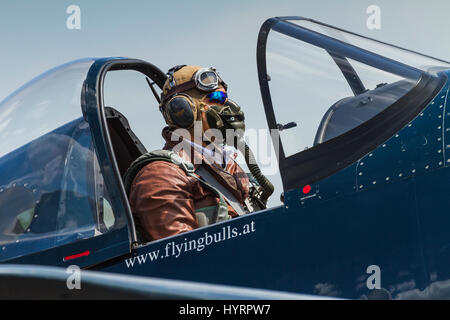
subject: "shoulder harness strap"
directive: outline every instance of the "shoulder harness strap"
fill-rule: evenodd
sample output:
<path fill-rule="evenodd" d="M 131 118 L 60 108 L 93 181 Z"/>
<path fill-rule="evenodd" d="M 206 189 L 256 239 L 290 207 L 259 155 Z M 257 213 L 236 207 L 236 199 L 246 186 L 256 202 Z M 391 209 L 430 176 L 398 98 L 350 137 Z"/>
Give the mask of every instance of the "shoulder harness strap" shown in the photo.
<path fill-rule="evenodd" d="M 210 224 L 221 221 L 229 220 L 231 218 L 228 213 L 228 207 L 221 192 L 216 188 L 194 174 L 195 170 L 193 164 L 187 161 L 185 161 L 175 152 L 168 150 L 156 150 L 145 154 L 136 159 L 130 166 L 125 173 L 123 179 L 126 192 L 129 195 L 132 183 L 133 183 L 134 179 L 141 169 L 145 167 L 148 164 L 155 161 L 164 161 L 172 163 L 176 165 L 184 171 L 187 175 L 196 179 L 205 187 L 215 194 L 220 199 L 213 216 L 209 220 Z"/>

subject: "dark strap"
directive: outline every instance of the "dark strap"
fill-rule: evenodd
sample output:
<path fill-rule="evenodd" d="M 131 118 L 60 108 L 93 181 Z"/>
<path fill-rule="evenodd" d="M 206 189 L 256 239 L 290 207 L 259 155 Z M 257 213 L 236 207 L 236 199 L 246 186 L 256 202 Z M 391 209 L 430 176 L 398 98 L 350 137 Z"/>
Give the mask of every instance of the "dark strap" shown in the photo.
<path fill-rule="evenodd" d="M 137 158 L 130 166 L 125 173 L 123 179 L 125 188 L 127 195 L 129 195 L 131 187 L 135 177 L 141 170 L 143 168 L 148 164 L 155 161 L 164 161 L 173 163 L 178 165 L 179 161 L 176 163 L 172 159 L 174 152 L 166 150 L 154 150 L 156 151 L 149 152 Z"/>
<path fill-rule="evenodd" d="M 162 101 L 164 103 L 168 100 L 173 96 L 181 92 L 184 92 L 194 88 L 196 88 L 196 84 L 194 80 L 190 80 L 190 81 L 174 87 L 167 92 L 164 96 L 164 97 Z"/>
<path fill-rule="evenodd" d="M 196 172 L 203 180 L 207 182 L 218 190 L 239 216 L 246 214 L 244 209 L 234 195 L 220 183 L 217 180 L 210 172 L 202 166 L 199 166 Z"/>
<path fill-rule="evenodd" d="M 213 220 L 211 223 L 227 220 L 231 218 L 228 213 L 228 206 L 223 196 L 219 190 L 204 180 L 196 176 L 194 166 L 192 163 L 185 161 L 175 152 L 168 150 L 155 150 L 141 156 L 134 161 L 125 173 L 123 179 L 126 192 L 129 195 L 132 183 L 133 183 L 134 179 L 141 169 L 142 169 L 148 164 L 155 161 L 164 161 L 172 163 L 176 165 L 184 171 L 187 175 L 196 179 L 205 187 L 215 194 L 220 199 L 216 209 L 216 213 Z"/>

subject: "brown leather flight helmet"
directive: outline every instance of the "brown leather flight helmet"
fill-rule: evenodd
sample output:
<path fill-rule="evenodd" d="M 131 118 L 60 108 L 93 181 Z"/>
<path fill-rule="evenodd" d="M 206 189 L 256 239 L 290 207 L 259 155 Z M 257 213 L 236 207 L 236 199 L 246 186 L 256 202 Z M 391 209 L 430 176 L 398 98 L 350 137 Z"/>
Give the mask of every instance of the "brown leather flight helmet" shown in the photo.
<path fill-rule="evenodd" d="M 207 111 L 208 117 L 212 116 L 214 118 L 212 122 L 217 122 L 222 126 L 220 115 L 215 115 L 206 108 L 202 108 L 205 96 L 214 91 L 219 89 L 226 92 L 227 87 L 226 83 L 222 80 L 214 68 L 204 68 L 197 66 L 180 65 L 172 68 L 167 72 L 168 78 L 164 84 L 160 107 L 160 111 L 163 113 L 166 123 L 173 127 L 191 129 L 195 121 L 201 121 L 200 111 Z"/>

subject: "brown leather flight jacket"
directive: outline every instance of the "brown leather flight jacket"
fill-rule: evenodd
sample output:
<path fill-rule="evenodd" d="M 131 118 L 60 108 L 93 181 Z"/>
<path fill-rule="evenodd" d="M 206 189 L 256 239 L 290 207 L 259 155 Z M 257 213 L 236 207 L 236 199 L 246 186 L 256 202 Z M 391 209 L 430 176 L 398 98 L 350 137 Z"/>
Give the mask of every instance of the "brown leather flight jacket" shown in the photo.
<path fill-rule="evenodd" d="M 173 163 L 162 161 L 156 161 L 150 163 L 140 170 L 134 179 L 130 190 L 129 199 L 138 232 L 148 241 L 156 240 L 198 228 L 199 226 L 195 213 L 196 210 L 216 205 L 219 201 L 218 197 L 206 188 L 196 179 L 187 175 L 183 170 Z M 248 196 L 249 188 L 249 181 L 247 175 L 234 160 L 229 160 L 224 170 L 220 165 L 207 162 L 201 152 L 192 149 L 191 157 L 182 149 L 178 154 L 183 160 L 192 162 L 197 170 L 199 157 L 203 160 L 202 164 L 216 179 L 220 183 L 230 191 L 242 205 Z M 177 142 L 170 141 L 171 132 L 166 126 L 161 134 L 166 141 L 164 149 L 171 150 Z M 237 216 L 237 214 L 228 203 L 229 216 Z"/>

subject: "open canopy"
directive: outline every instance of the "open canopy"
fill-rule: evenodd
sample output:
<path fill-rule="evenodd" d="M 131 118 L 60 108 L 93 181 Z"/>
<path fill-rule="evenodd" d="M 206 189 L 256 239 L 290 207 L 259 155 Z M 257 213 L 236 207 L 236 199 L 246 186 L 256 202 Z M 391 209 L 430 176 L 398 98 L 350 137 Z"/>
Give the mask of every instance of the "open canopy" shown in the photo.
<path fill-rule="evenodd" d="M 258 64 L 260 83 L 270 129 L 280 129 L 280 167 L 285 190 L 317 181 L 350 164 L 387 139 L 416 116 L 442 82 L 440 72 L 450 68 L 447 62 L 351 33 L 311 20 L 295 17 L 269 19 L 261 29 L 258 46 Z"/>

